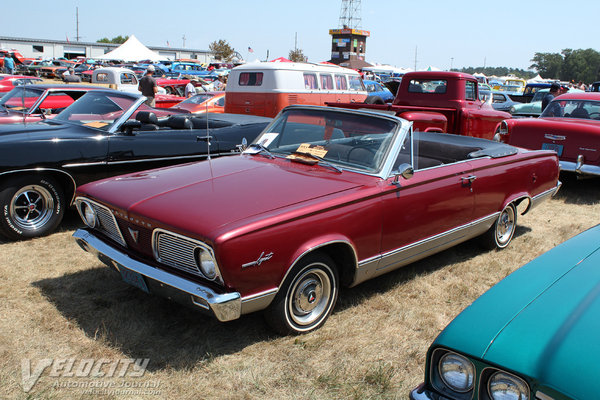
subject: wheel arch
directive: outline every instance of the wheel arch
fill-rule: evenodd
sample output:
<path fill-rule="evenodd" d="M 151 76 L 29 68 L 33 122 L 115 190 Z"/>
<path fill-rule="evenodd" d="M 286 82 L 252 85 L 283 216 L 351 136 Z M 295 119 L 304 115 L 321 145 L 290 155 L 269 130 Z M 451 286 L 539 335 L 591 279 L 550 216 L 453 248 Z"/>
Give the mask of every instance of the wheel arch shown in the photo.
<path fill-rule="evenodd" d="M 340 237 L 335 238 L 330 237 L 319 240 L 314 240 L 299 247 L 292 257 L 292 261 L 289 266 L 279 285 L 280 290 L 290 273 L 299 262 L 308 255 L 318 251 L 325 253 L 336 263 L 341 284 L 345 286 L 349 285 L 354 279 L 358 264 L 357 254 L 354 246 L 348 238 Z"/>
<path fill-rule="evenodd" d="M 49 168 L 32 168 L 30 169 L 22 169 L 3 172 L 0 172 L 0 182 L 8 178 L 33 175 L 42 176 L 44 175 L 54 177 L 60 184 L 64 191 L 65 198 L 69 199 L 69 205 L 73 203 L 76 187 L 76 183 L 72 175 L 62 170 Z"/>
<path fill-rule="evenodd" d="M 525 209 L 519 214 L 524 215 L 531 209 L 532 201 L 531 196 L 527 193 L 518 193 L 506 198 L 502 206 L 500 211 L 510 204 L 514 202 L 516 212 L 518 213 L 518 207 L 523 201 L 527 201 L 527 205 Z"/>

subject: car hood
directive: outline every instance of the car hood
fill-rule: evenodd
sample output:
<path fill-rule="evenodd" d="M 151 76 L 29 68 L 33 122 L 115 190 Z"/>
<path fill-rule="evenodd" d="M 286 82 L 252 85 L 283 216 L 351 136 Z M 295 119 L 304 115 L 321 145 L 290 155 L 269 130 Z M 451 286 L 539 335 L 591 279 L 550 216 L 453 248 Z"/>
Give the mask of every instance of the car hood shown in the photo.
<path fill-rule="evenodd" d="M 600 226 L 596 226 L 539 257 L 515 272 L 492 288 L 461 313 L 436 339 L 436 345 L 449 347 L 536 380 L 575 398 L 588 398 L 595 397 L 598 358 L 600 353 L 597 337 L 600 330 L 600 253 L 599 247 Z"/>
<path fill-rule="evenodd" d="M 32 122 L 30 123 L 13 123 L 0 125 L 0 144 L 4 141 L 25 140 L 29 138 L 44 138 L 47 136 L 55 137 L 60 132 L 72 129 L 68 125 L 56 124 L 41 122 Z M 0 124 L 3 118 L 4 116 L 0 115 Z"/>
<path fill-rule="evenodd" d="M 285 211 L 306 207 L 311 201 L 351 189 L 360 185 L 343 178 L 348 174 L 359 175 L 345 172 L 341 174 L 320 166 L 310 166 L 283 159 L 270 160 L 260 155 L 251 156 L 242 155 L 218 158 L 209 162 L 202 162 L 164 168 L 107 179 L 82 186 L 79 191 L 128 214 L 148 218 L 158 225 L 170 227 L 183 233 L 190 234 L 213 240 L 220 235 L 242 227 L 257 229 L 260 224 L 274 223 L 277 218 L 285 218 Z"/>

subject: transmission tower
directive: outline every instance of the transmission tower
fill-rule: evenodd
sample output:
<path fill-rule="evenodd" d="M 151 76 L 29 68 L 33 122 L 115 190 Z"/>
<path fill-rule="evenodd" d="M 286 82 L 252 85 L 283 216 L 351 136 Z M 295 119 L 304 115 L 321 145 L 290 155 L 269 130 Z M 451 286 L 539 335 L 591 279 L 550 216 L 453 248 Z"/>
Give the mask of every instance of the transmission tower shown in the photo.
<path fill-rule="evenodd" d="M 360 29 L 362 24 L 361 11 L 361 0 L 342 0 L 341 10 L 340 14 L 339 23 L 339 27 L 342 28 L 346 27 L 352 29 Z"/>

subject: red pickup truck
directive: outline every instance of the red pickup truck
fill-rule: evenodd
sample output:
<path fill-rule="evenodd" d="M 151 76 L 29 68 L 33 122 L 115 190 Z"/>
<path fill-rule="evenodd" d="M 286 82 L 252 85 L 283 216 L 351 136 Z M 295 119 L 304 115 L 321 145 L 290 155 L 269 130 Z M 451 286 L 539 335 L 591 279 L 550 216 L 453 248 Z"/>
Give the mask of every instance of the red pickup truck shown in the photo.
<path fill-rule="evenodd" d="M 413 128 L 420 131 L 453 133 L 462 135 L 492 139 L 497 127 L 502 120 L 512 118 L 509 113 L 494 110 L 489 104 L 479 100 L 477 81 L 474 76 L 468 74 L 453 72 L 422 71 L 408 73 L 403 76 L 395 98 L 392 104 L 338 103 L 327 103 L 328 106 L 355 109 L 368 109 L 394 112 L 397 116 L 414 122 Z"/>

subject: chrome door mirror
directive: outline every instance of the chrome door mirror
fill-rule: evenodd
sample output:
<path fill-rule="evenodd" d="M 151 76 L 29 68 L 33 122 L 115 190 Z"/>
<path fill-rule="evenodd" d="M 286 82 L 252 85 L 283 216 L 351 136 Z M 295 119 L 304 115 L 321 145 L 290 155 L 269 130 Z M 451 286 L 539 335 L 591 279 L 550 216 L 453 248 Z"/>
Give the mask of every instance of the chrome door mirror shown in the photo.
<path fill-rule="evenodd" d="M 414 174 L 414 170 L 412 166 L 411 165 L 407 163 L 402 163 L 394 173 L 394 178 L 392 183 L 394 184 L 398 184 L 399 182 L 399 176 L 407 180 L 411 178 Z"/>
<path fill-rule="evenodd" d="M 243 136 L 241 144 L 236 145 L 237 149 L 241 152 L 242 152 L 248 147 L 248 143 L 246 138 L 244 137 Z"/>

